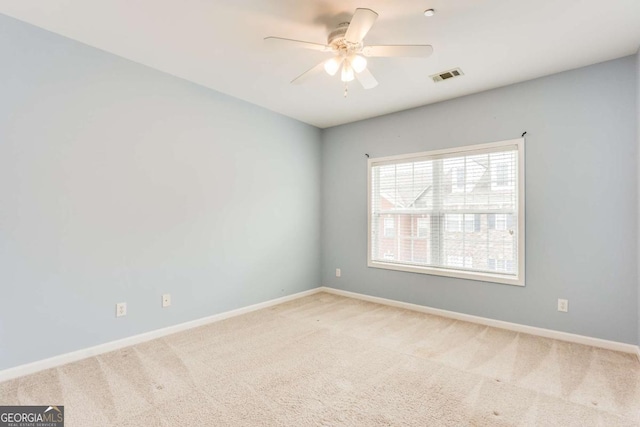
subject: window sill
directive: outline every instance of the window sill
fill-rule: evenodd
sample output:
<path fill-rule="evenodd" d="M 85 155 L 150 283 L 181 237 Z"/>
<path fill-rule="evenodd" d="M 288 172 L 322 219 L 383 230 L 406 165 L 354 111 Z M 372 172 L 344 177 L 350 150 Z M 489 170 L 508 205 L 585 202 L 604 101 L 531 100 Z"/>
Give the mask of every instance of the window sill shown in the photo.
<path fill-rule="evenodd" d="M 519 286 L 525 286 L 524 278 L 497 274 L 461 271 L 442 268 L 426 267 L 414 266 L 391 263 L 387 263 L 379 261 L 368 261 L 368 267 L 408 272 L 449 277 L 463 279 Z"/>

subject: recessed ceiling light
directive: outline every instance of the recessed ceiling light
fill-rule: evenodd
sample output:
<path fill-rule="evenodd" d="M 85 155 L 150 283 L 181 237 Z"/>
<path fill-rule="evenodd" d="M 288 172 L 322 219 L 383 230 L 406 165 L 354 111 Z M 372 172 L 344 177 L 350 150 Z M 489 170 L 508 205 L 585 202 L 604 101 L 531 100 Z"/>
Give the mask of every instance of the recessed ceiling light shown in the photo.
<path fill-rule="evenodd" d="M 431 17 L 431 16 L 435 15 L 435 10 L 433 9 L 428 9 L 424 11 L 424 15 L 427 17 Z"/>

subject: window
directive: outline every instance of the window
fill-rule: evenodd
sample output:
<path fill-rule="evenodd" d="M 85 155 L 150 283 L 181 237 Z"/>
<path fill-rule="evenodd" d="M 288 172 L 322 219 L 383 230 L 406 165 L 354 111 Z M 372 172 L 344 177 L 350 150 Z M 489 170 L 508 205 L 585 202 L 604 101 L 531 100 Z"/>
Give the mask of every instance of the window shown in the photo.
<path fill-rule="evenodd" d="M 445 219 L 446 231 L 451 232 L 462 232 L 462 225 L 463 215 L 459 214 L 446 214 Z"/>
<path fill-rule="evenodd" d="M 471 268 L 473 264 L 473 258 L 468 256 L 462 257 L 464 256 L 451 255 L 447 255 L 447 266 L 453 267 L 466 268 Z"/>
<path fill-rule="evenodd" d="M 474 214 L 465 214 L 464 216 L 465 232 L 474 232 L 476 228 L 475 223 L 475 219 L 476 215 Z"/>
<path fill-rule="evenodd" d="M 429 218 L 419 217 L 421 218 L 417 218 L 417 237 L 419 238 L 423 238 L 428 237 L 430 226 L 429 222 Z"/>
<path fill-rule="evenodd" d="M 524 286 L 524 139 L 513 140 L 466 147 L 382 158 L 369 159 L 369 199 L 368 265 L 372 267 L 471 279 Z"/>
<path fill-rule="evenodd" d="M 395 235 L 395 227 L 394 218 L 384 218 L 384 237 L 388 238 L 390 237 L 394 237 Z"/>
<path fill-rule="evenodd" d="M 465 191 L 464 167 L 453 168 L 451 176 L 452 176 L 452 192 L 461 192 Z"/>
<path fill-rule="evenodd" d="M 503 156 L 498 155 L 494 155 L 494 159 L 492 167 L 492 190 L 501 189 L 508 189 L 512 184 L 512 178 L 513 174 L 512 170 L 512 162 L 507 158 Z"/>
<path fill-rule="evenodd" d="M 495 214 L 495 229 L 498 230 L 507 230 L 507 215 L 505 214 Z"/>
<path fill-rule="evenodd" d="M 502 272 L 506 272 L 513 268 L 513 260 L 498 259 L 494 259 L 490 258 L 488 261 L 488 266 L 489 270 Z"/>

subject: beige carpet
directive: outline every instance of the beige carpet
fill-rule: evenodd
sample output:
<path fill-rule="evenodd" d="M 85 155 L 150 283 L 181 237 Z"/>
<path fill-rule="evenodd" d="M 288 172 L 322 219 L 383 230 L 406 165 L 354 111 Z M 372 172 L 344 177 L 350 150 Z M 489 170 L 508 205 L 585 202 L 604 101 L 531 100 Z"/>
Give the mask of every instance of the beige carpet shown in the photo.
<path fill-rule="evenodd" d="M 109 426 L 420 426 L 628 426 L 640 424 L 640 364 L 635 356 L 516 333 L 322 293 L 284 304 L 0 384 L 0 404 L 65 404 L 66 427 Z"/>

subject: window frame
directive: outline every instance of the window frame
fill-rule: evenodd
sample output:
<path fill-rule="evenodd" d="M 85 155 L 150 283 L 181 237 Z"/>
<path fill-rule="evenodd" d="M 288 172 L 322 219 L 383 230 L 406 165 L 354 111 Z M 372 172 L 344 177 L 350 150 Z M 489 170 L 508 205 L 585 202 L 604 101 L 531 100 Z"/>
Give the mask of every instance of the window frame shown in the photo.
<path fill-rule="evenodd" d="M 367 259 L 368 267 L 407 272 L 441 276 L 519 286 L 525 286 L 525 161 L 525 142 L 524 138 L 515 139 L 422 152 L 374 158 L 369 158 L 367 164 Z M 516 276 L 509 275 L 451 269 L 439 267 L 421 266 L 384 262 L 372 259 L 372 170 L 374 166 L 396 163 L 400 161 L 413 159 L 417 161 L 425 158 L 434 158 L 438 156 L 456 154 L 465 155 L 468 151 L 489 150 L 510 146 L 517 146 L 517 161 L 516 180 L 518 203 L 518 236 L 517 247 L 518 269 Z"/>

